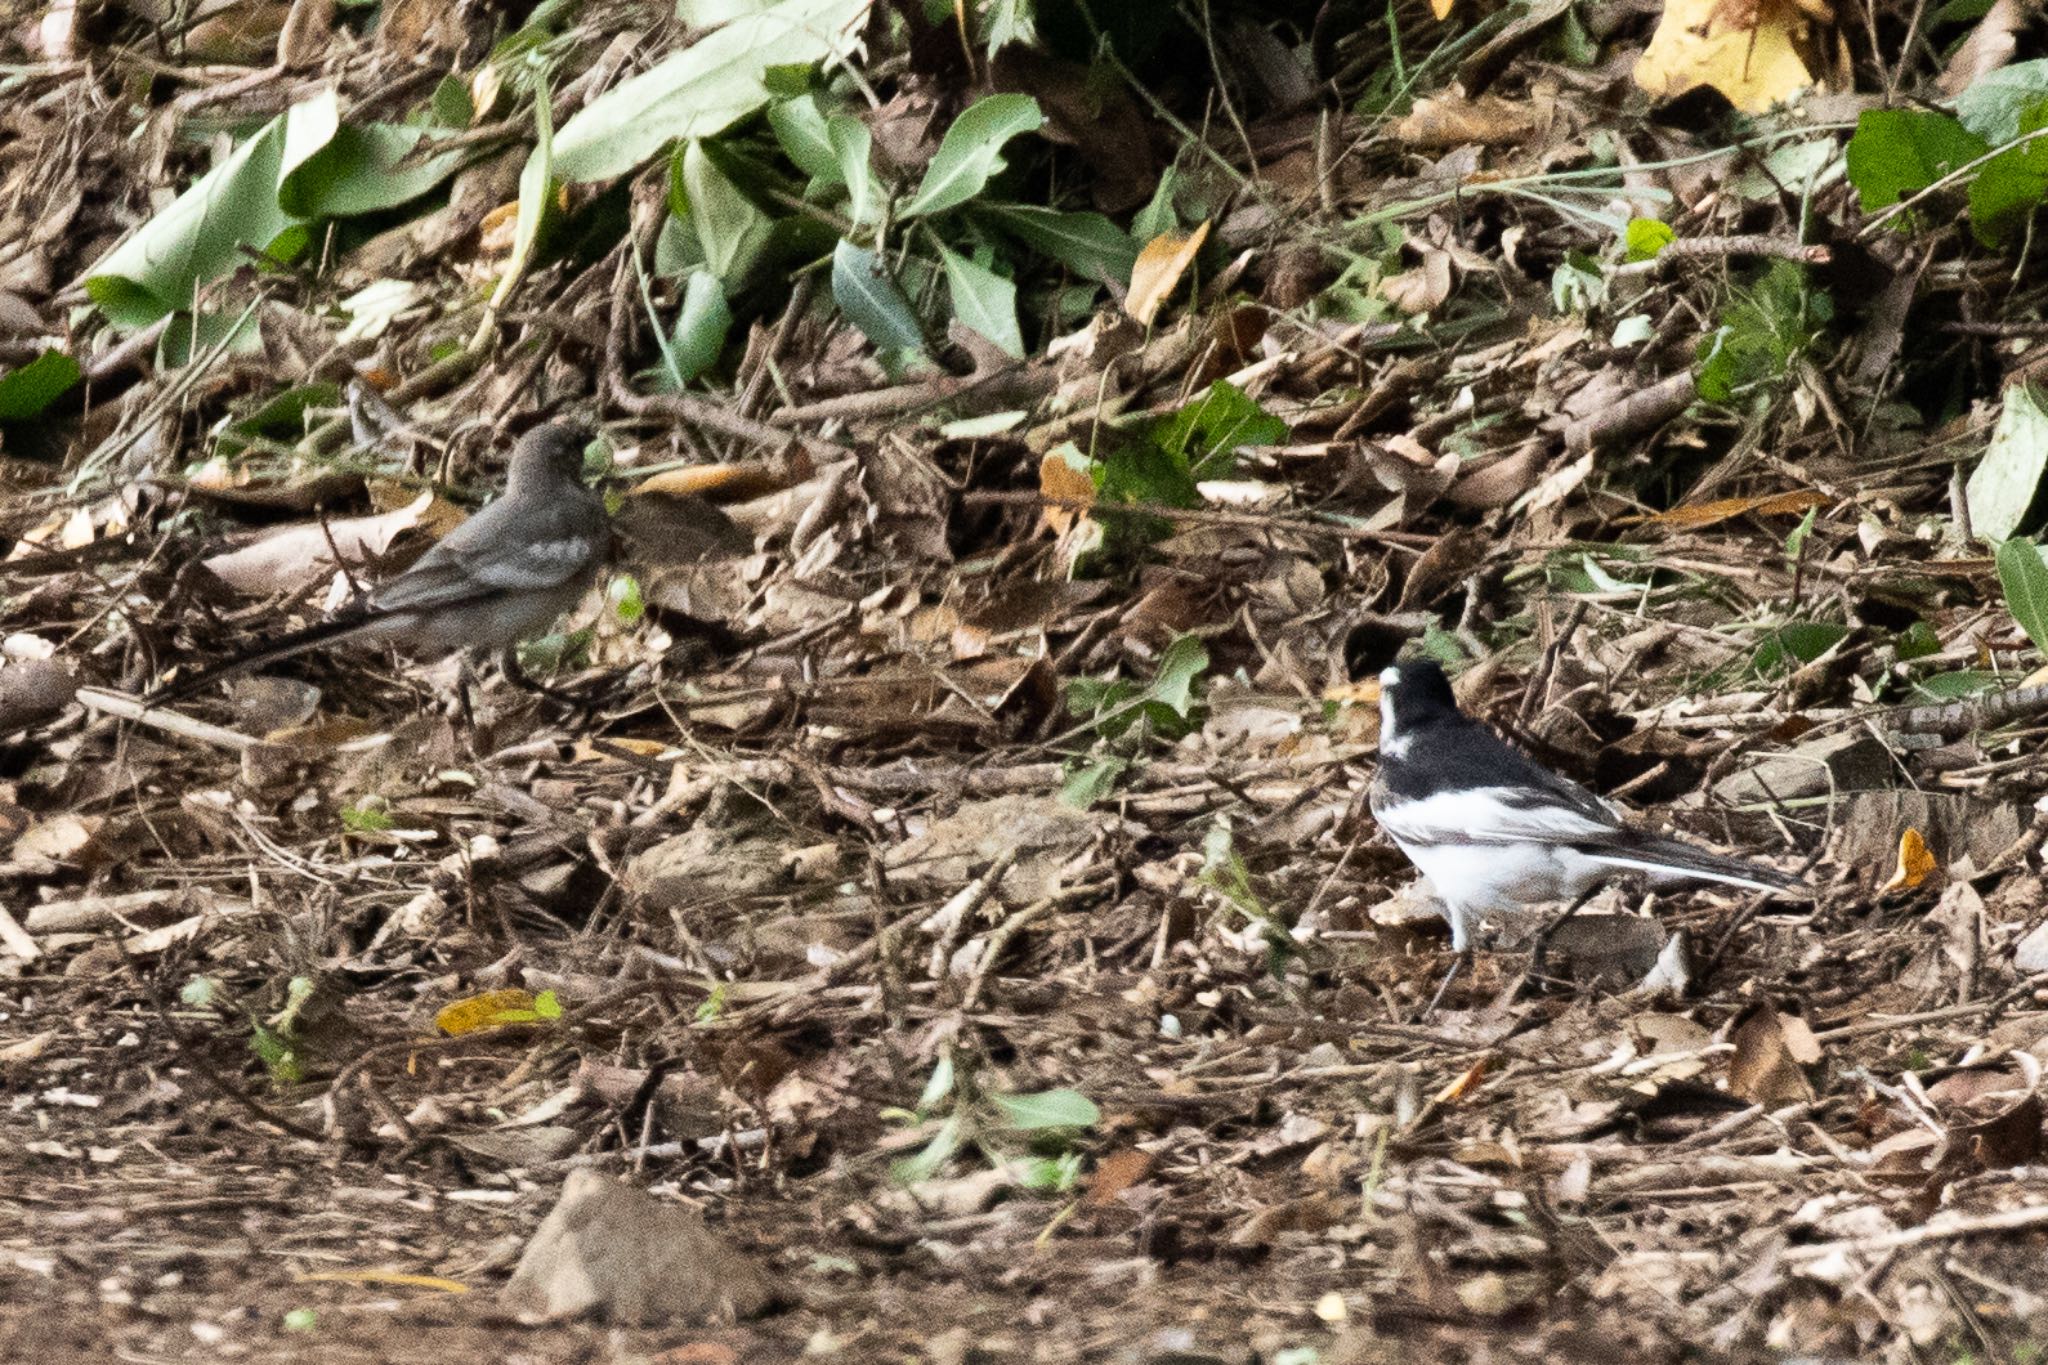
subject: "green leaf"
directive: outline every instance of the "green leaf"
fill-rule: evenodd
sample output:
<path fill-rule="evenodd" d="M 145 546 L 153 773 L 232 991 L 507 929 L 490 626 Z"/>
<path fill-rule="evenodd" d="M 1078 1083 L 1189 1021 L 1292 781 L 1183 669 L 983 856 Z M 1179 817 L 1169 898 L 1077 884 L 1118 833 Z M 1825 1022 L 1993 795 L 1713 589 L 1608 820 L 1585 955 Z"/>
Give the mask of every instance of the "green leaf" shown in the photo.
<path fill-rule="evenodd" d="M 1158 672 L 1148 692 L 1149 698 L 1165 705 L 1178 717 L 1186 718 L 1193 701 L 1193 684 L 1209 665 L 1210 657 L 1200 638 L 1190 634 L 1175 638 L 1161 657 Z"/>
<path fill-rule="evenodd" d="M 919 1184 L 935 1176 L 961 1147 L 966 1132 L 965 1123 L 960 1114 L 956 1113 L 947 1118 L 930 1142 L 916 1155 L 891 1163 L 891 1177 L 903 1186 Z"/>
<path fill-rule="evenodd" d="M 1965 502 L 1974 535 L 1988 542 L 2002 542 L 2029 525 L 2048 466 L 2048 411 L 2044 411 L 2042 394 L 2030 383 L 2013 385 L 2005 391 L 2001 411 L 1984 455 L 1965 485 Z"/>
<path fill-rule="evenodd" d="M 586 182 L 617 177 L 643 164 L 673 140 L 712 137 L 771 102 L 779 67 L 812 65 L 851 50 L 854 28 L 865 20 L 871 0 L 785 0 L 769 8 L 739 18 L 599 96 L 564 125 L 558 140 L 556 171 L 566 180 Z"/>
<path fill-rule="evenodd" d="M 1098 758 L 1075 767 L 1064 777 L 1058 797 L 1065 804 L 1078 810 L 1086 810 L 1109 797 L 1130 765 L 1129 759 L 1112 755 Z"/>
<path fill-rule="evenodd" d="M 1864 111 L 1847 148 L 1847 172 L 1866 212 L 1895 204 L 1990 150 L 1990 144 L 1947 115 L 1923 110 L 1886 109 Z"/>
<path fill-rule="evenodd" d="M 992 57 L 1002 48 L 1013 43 L 1032 47 L 1037 41 L 1036 16 L 1037 0 L 990 0 L 985 11 L 984 35 L 987 55 Z"/>
<path fill-rule="evenodd" d="M 1199 398 L 1157 422 L 1152 433 L 1154 441 L 1167 451 L 1181 457 L 1196 480 L 1227 477 L 1234 471 L 1234 454 L 1240 447 L 1276 445 L 1286 440 L 1290 429 L 1285 421 L 1269 413 L 1237 387 L 1219 379 Z"/>
<path fill-rule="evenodd" d="M 785 154 L 796 167 L 817 182 L 827 185 L 844 183 L 827 127 L 827 121 L 813 96 L 806 94 L 770 106 L 767 113 L 768 122 Z"/>
<path fill-rule="evenodd" d="M 396 827 L 396 820 L 387 810 L 374 806 L 358 804 L 342 808 L 340 818 L 345 829 L 359 833 L 371 833 L 388 831 Z"/>
<path fill-rule="evenodd" d="M 679 159 L 679 173 L 671 182 L 672 208 L 679 190 L 710 270 L 729 289 L 741 287 L 761 261 L 773 228 L 773 220 L 757 208 L 711 160 L 700 141 L 687 143 Z"/>
<path fill-rule="evenodd" d="M 1631 218 L 1624 233 L 1626 259 L 1631 262 L 1652 260 L 1675 239 L 1676 233 L 1668 224 L 1656 219 Z"/>
<path fill-rule="evenodd" d="M 944 211 L 973 199 L 1005 165 L 1001 154 L 1004 144 L 1019 134 L 1038 131 L 1044 120 L 1035 98 L 1020 94 L 1000 94 L 984 97 L 959 115 L 946 132 L 917 192 L 900 211 L 904 219 Z"/>
<path fill-rule="evenodd" d="M 0 422 L 20 421 L 36 417 L 78 382 L 82 372 L 77 362 L 67 354 L 56 350 L 46 350 L 39 356 L 0 377 Z"/>
<path fill-rule="evenodd" d="M 294 386 L 276 393 L 247 415 L 229 423 L 221 429 L 216 439 L 215 451 L 222 456 L 231 457 L 259 441 L 267 440 L 294 444 L 310 431 L 309 415 L 320 410 L 332 410 L 344 403 L 342 390 L 334 383 L 313 383 Z"/>
<path fill-rule="evenodd" d="M 1752 656 L 1751 667 L 1754 674 L 1761 677 L 1777 676 L 1817 659 L 1849 634 L 1848 627 L 1835 622 L 1788 621 L 1776 627 L 1765 637 Z"/>
<path fill-rule="evenodd" d="M 1173 202 L 1180 178 L 1177 166 L 1169 165 L 1161 176 L 1151 201 L 1133 217 L 1130 234 L 1138 242 L 1149 242 L 1164 233 L 1178 230 L 1181 224 Z"/>
<path fill-rule="evenodd" d="M 1994 147 L 2011 141 L 2020 135 L 2026 112 L 2048 99 L 2048 60 L 2037 59 L 2013 64 L 1972 78 L 1964 91 L 1956 98 L 1956 119 L 1973 134 Z"/>
<path fill-rule="evenodd" d="M 1110 280 L 1127 285 L 1140 248 L 1130 236 L 1101 214 L 1089 212 L 1061 212 L 1032 205 L 989 206 L 985 211 L 989 219 L 1039 253 L 1058 262 L 1078 276 L 1097 282 Z"/>
<path fill-rule="evenodd" d="M 1997 247 L 2025 228 L 2028 219 L 2048 196 L 2048 137 L 2039 137 L 2005 149 L 1981 167 L 1969 185 L 1969 199 L 1972 231 L 1982 245 Z M 2022 133 L 2036 132 L 2048 123 L 2048 104 L 2040 104 L 2024 113 L 2021 124 Z"/>
<path fill-rule="evenodd" d="M 953 316 L 1014 358 L 1023 359 L 1025 350 L 1016 310 L 1016 286 L 1011 280 L 941 245 L 940 249 Z"/>
<path fill-rule="evenodd" d="M 88 271 L 85 284 L 89 296 L 118 327 L 143 327 L 169 312 L 191 308 L 199 286 L 213 281 L 249 259 L 244 249 L 265 253 L 296 221 L 279 206 L 277 190 L 288 126 L 298 114 L 297 108 L 272 120 Z"/>
<path fill-rule="evenodd" d="M 875 254 L 842 238 L 833 251 L 832 294 L 841 312 L 880 349 L 897 351 L 922 351 L 924 337 L 908 298 L 884 270 Z"/>
<path fill-rule="evenodd" d="M 2000 674 L 1979 670 L 1961 670 L 1932 675 L 1914 681 L 1907 699 L 1916 704 L 1941 704 L 1964 699 L 2001 687 L 2006 681 Z"/>
<path fill-rule="evenodd" d="M 435 123 L 444 128 L 466 128 L 474 121 L 476 112 L 468 84 L 452 74 L 442 78 L 431 97 L 430 110 Z"/>
<path fill-rule="evenodd" d="M 685 286 L 684 300 L 675 325 L 671 350 L 677 381 L 686 382 L 699 376 L 719 359 L 733 322 L 723 286 L 709 270 L 699 270 L 689 273 Z"/>
<path fill-rule="evenodd" d="M 2048 654 L 2048 565 L 2037 546 L 2028 538 L 2012 537 L 2000 543 L 1996 549 L 1995 563 L 2008 609 L 2039 652 Z"/>
<path fill-rule="evenodd" d="M 1052 1128 L 1089 1128 L 1100 1122 L 1099 1108 L 1081 1092 L 1070 1089 L 1055 1089 L 1025 1094 L 991 1094 L 988 1098 L 1002 1113 L 1005 1127 L 1017 1131 L 1033 1131 Z"/>
<path fill-rule="evenodd" d="M 555 181 L 554 142 L 551 95 L 545 78 L 535 82 L 534 114 L 536 142 L 521 172 L 513 244 L 490 298 L 492 309 L 502 307 L 519 284 L 534 251 L 552 196 Z"/>
<path fill-rule="evenodd" d="M 878 222 L 880 215 L 880 197 L 871 165 L 872 136 L 867 126 L 851 115 L 833 115 L 826 123 L 826 131 L 840 180 L 848 189 L 848 217 L 856 224 L 866 225 Z"/>
<path fill-rule="evenodd" d="M 1700 397 L 1711 402 L 1728 402 L 1746 391 L 1781 378 L 1812 341 L 1820 325 L 1830 317 L 1833 309 L 1826 293 L 1807 288 L 1804 269 L 1794 262 L 1774 261 L 1752 288 L 1740 292 L 1723 315 L 1722 325 L 1698 344 L 1695 380 Z"/>

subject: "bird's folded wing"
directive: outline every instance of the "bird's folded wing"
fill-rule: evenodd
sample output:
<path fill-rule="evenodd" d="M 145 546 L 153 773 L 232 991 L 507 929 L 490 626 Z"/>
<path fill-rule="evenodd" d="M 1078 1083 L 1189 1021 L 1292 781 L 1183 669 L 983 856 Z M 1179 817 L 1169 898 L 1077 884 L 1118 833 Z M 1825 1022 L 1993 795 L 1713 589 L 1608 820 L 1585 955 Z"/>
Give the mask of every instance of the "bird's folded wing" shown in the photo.
<path fill-rule="evenodd" d="M 472 544 L 451 543 L 454 537 L 442 541 L 408 571 L 378 591 L 373 602 L 378 611 L 416 610 L 481 600 L 502 594 L 543 591 L 569 582 L 588 572 L 597 550 L 590 537 L 572 532 L 528 540 L 505 537 Z"/>
<path fill-rule="evenodd" d="M 1583 789 L 1575 789 L 1579 799 L 1568 803 L 1548 787 L 1496 786 L 1445 789 L 1417 799 L 1374 803 L 1374 815 L 1382 827 L 1398 841 L 1417 845 L 1538 843 L 1556 845 L 1572 845 L 1610 840 L 1622 828 L 1615 814 Z"/>

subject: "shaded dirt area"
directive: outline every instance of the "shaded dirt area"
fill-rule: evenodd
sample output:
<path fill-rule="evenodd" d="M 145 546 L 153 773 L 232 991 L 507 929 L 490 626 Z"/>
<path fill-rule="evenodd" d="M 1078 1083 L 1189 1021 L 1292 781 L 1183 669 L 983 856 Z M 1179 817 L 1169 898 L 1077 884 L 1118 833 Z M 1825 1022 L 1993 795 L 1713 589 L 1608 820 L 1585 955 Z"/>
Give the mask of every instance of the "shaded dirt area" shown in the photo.
<path fill-rule="evenodd" d="M 1877 12 L 1827 32 L 1842 105 L 1739 116 L 1700 93 L 1654 106 L 1628 74 L 1658 25 L 1648 12 L 1546 6 L 1437 20 L 1425 6 L 1200 5 L 1093 33 L 1062 5 L 958 7 L 810 0 L 848 46 L 767 63 L 725 124 L 606 104 L 741 9 L 348 7 L 251 48 L 194 47 L 179 21 L 122 8 L 0 39 L 0 413 L 8 551 L 0 630 L 0 1355 L 10 1360 L 1238 1362 L 1789 1359 L 2031 1362 L 2048 1348 L 2043 702 L 2048 570 L 2031 544 L 2048 421 L 2028 389 L 2043 295 L 2020 242 L 1964 227 L 1964 190 L 1933 172 L 1880 221 L 1844 167 L 1858 111 L 1999 71 L 2030 39 L 2015 16 Z M 1558 934 L 1538 975 L 1508 924 L 1426 1015 L 1449 958 L 1442 919 L 1364 806 L 1380 725 L 1369 680 L 1417 652 L 1448 664 L 1468 710 L 1654 827 L 1805 875 L 1810 899 L 1614 888 Z M 607 583 L 524 658 L 567 702 L 362 650 L 315 653 L 165 708 L 135 698 L 396 572 L 494 488 L 513 434 L 555 417 L 588 422 L 618 537 Z M 498 1296 L 573 1172 L 591 1169 L 700 1215 L 712 1239 L 673 1323 L 521 1322 Z M 182 236 L 169 201 L 235 147 L 280 158 L 237 217 Z M 281 110 L 358 135 L 286 165 Z M 68 386 L 8 385 L 50 355 L 79 362 Z M 778 1302 L 728 1321 L 752 1265 Z"/>

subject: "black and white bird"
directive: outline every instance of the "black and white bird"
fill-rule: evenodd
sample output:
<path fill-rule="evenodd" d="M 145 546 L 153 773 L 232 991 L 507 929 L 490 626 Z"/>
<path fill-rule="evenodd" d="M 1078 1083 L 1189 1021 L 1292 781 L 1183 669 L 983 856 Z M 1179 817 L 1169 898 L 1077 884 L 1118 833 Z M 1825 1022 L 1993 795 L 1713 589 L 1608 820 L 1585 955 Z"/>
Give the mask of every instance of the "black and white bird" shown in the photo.
<path fill-rule="evenodd" d="M 1617 811 L 1593 793 L 1539 765 L 1460 710 L 1445 673 L 1435 662 L 1417 659 L 1381 672 L 1379 765 L 1369 792 L 1370 807 L 1379 824 L 1430 882 L 1451 925 L 1453 948 L 1465 955 L 1473 929 L 1487 916 L 1555 903 L 1575 906 L 1603 885 L 1633 873 L 1657 887 L 1716 882 L 1770 893 L 1800 887 L 1799 879 L 1758 863 L 1717 854 L 1626 825 Z"/>

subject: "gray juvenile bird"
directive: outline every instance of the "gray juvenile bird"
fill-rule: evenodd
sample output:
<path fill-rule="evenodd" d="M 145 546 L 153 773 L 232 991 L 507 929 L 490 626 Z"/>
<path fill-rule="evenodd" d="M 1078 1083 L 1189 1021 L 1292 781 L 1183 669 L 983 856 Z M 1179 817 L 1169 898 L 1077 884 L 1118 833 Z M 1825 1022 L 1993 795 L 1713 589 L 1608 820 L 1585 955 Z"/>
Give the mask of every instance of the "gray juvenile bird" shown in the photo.
<path fill-rule="evenodd" d="M 1379 764 L 1368 795 L 1376 821 L 1431 883 L 1451 925 L 1453 948 L 1462 956 L 1469 951 L 1469 934 L 1485 915 L 1552 903 L 1579 904 L 1602 886 L 1630 873 L 1644 876 L 1655 886 L 1719 883 L 1774 893 L 1799 888 L 1800 880 L 1761 863 L 1730 857 L 1630 826 L 1600 797 L 1537 764 L 1459 710 L 1449 682 L 1438 664 L 1418 659 L 1381 672 Z"/>
<path fill-rule="evenodd" d="M 387 642 L 416 655 L 440 657 L 459 651 L 500 652 L 511 680 L 523 683 L 513 652 L 519 642 L 544 631 L 580 601 L 597 577 L 607 555 L 611 528 L 602 498 L 581 481 L 586 431 L 556 422 L 529 431 L 512 452 L 504 494 L 443 537 L 405 572 L 370 592 L 327 621 L 284 636 L 148 695 L 149 702 L 166 702 L 188 696 L 213 682 L 323 646 L 347 642 Z"/>

